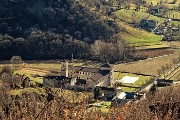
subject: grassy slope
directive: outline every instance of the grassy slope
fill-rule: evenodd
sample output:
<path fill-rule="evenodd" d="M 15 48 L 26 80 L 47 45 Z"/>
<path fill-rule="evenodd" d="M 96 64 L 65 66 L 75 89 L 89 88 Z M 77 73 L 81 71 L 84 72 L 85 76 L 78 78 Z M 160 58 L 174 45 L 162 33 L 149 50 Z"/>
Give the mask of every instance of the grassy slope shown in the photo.
<path fill-rule="evenodd" d="M 135 12 L 131 10 L 118 10 L 120 11 L 116 12 L 116 16 L 117 16 L 119 21 L 118 23 L 120 28 L 123 28 L 123 32 L 120 32 L 120 36 L 128 42 L 133 46 L 152 46 L 161 44 L 161 36 L 155 35 L 146 31 L 145 31 L 141 29 L 135 28 L 129 25 L 128 23 L 132 23 L 134 20 L 136 24 L 140 22 L 140 18 L 144 18 L 150 15 L 147 14 L 149 13 L 139 12 Z M 150 16 L 150 17 L 154 18 L 159 21 L 164 21 L 163 17 L 162 19 L 155 16 Z M 122 22 L 123 21 L 125 22 Z"/>
<path fill-rule="evenodd" d="M 135 28 L 132 27 L 125 23 L 121 22 L 119 22 L 119 26 L 124 29 L 123 32 L 121 32 L 119 33 L 121 37 L 131 44 L 133 46 L 146 46 L 157 45 L 161 44 L 161 36 L 155 35 L 151 33 L 146 32 L 146 31 Z"/>
<path fill-rule="evenodd" d="M 141 19 L 146 18 L 150 19 L 151 20 L 155 20 L 159 22 L 157 23 L 163 23 L 165 20 L 165 18 L 158 17 L 145 12 L 139 11 L 139 12 L 132 10 L 120 10 L 116 12 L 116 16 L 119 17 L 117 18 L 128 23 L 133 23 L 134 20 L 136 22 L 134 23 L 139 23 Z M 170 22 L 176 25 L 180 25 L 180 22 L 174 21 Z M 178 14 L 178 13 L 173 11 L 174 13 L 175 14 L 179 15 Z"/>
<path fill-rule="evenodd" d="M 123 32 L 120 33 L 120 36 L 126 40 L 133 46 L 153 46 L 162 44 L 161 41 L 161 36 L 155 35 L 153 34 L 140 29 L 131 27 L 129 24 L 134 23 L 139 24 L 140 20 L 144 18 L 152 20 L 155 20 L 159 22 L 157 23 L 163 23 L 165 20 L 165 18 L 163 18 L 151 15 L 144 10 L 148 8 L 141 9 L 141 11 L 137 12 L 133 10 L 132 9 L 134 9 L 134 7 L 132 3 L 131 8 L 131 10 L 121 10 L 117 11 L 115 14 L 117 17 L 120 28 L 124 28 Z M 163 0 L 163 4 L 169 7 L 169 8 L 173 8 L 173 7 L 178 6 L 179 3 L 180 5 L 180 1 L 177 1 L 176 4 L 170 4 L 166 3 L 165 4 L 166 0 Z M 170 18 L 171 16 L 172 18 L 174 13 L 175 17 L 175 18 L 180 16 L 180 13 L 174 10 L 171 10 Z M 157 5 L 161 0 L 147 0 L 148 5 L 149 4 L 153 3 L 153 5 Z M 171 21 L 170 25 L 171 24 L 173 24 L 177 26 L 180 25 L 180 22 L 176 21 Z M 167 2 L 172 2 L 172 0 L 167 0 Z"/>

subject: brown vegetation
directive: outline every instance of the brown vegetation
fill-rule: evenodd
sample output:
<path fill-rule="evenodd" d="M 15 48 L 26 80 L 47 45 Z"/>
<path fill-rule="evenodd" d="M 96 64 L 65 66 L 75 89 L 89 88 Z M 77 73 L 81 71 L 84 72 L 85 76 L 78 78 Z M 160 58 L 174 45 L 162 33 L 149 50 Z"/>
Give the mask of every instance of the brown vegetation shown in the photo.
<path fill-rule="evenodd" d="M 76 96 L 72 97 L 71 94 L 65 95 L 67 93 L 63 93 L 61 88 L 53 89 L 48 87 L 44 87 L 45 92 L 40 94 L 33 92 L 26 92 L 19 95 L 11 95 L 9 90 L 15 89 L 12 85 L 12 76 L 11 71 L 8 67 L 4 67 L 1 73 L 1 79 L 3 78 L 4 74 L 8 75 L 1 86 L 0 93 L 1 98 L 0 103 L 0 119 L 5 120 L 12 120 L 17 119 L 22 120 L 26 119 L 37 120 L 67 120 L 71 119 L 80 120 L 110 120 L 114 119 L 123 120 L 145 120 L 149 119 L 166 120 L 176 119 L 179 118 L 179 112 L 177 111 L 179 106 L 176 106 L 176 103 L 180 102 L 180 95 L 178 94 L 180 91 L 180 86 L 174 86 L 162 89 L 163 90 L 156 91 L 147 94 L 147 99 L 141 100 L 133 103 L 129 103 L 123 106 L 116 106 L 109 108 L 108 113 L 103 113 L 99 111 L 95 110 L 88 111 L 88 105 L 92 100 L 88 94 L 84 95 L 80 102 L 75 102 L 74 100 L 70 103 L 69 97 L 74 99 L 78 99 Z M 156 108 L 153 112 L 151 108 L 152 107 Z M 160 113 L 164 113 L 163 117 Z"/>
<path fill-rule="evenodd" d="M 165 55 L 173 54 L 175 52 L 173 50 L 163 49 L 158 49 L 156 50 L 146 50 L 138 51 L 135 53 L 139 56 L 146 56 L 147 58 L 151 58 Z"/>
<path fill-rule="evenodd" d="M 137 73 L 149 75 L 156 76 L 158 76 L 158 69 L 161 69 L 162 67 L 163 66 L 171 64 L 173 64 L 173 60 L 178 59 L 178 55 L 176 55 L 172 54 L 174 55 L 165 56 L 154 58 L 143 60 L 135 62 L 127 63 L 119 64 L 115 66 L 115 71 L 127 72 L 132 73 Z"/>

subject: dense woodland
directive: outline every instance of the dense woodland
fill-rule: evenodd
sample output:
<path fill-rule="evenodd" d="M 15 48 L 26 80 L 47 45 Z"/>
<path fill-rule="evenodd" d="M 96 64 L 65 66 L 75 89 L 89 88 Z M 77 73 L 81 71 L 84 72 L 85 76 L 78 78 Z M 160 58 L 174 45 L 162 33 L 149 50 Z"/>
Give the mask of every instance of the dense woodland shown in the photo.
<path fill-rule="evenodd" d="M 58 59 L 71 58 L 72 54 L 74 55 L 74 58 L 88 59 L 92 59 L 104 61 L 115 61 L 127 59 L 130 56 L 128 52 L 130 48 L 121 39 L 117 44 L 117 37 L 115 34 L 120 31 L 116 24 L 110 21 L 106 20 L 102 18 L 103 14 L 104 13 L 91 11 L 89 6 L 93 6 L 92 2 L 86 3 L 81 2 L 77 2 L 74 0 L 20 0 L 16 1 L 10 0 L 2 0 L 0 6 L 0 48 L 1 54 L 0 59 L 9 59 L 13 56 L 16 55 L 20 56 L 24 59 Z"/>

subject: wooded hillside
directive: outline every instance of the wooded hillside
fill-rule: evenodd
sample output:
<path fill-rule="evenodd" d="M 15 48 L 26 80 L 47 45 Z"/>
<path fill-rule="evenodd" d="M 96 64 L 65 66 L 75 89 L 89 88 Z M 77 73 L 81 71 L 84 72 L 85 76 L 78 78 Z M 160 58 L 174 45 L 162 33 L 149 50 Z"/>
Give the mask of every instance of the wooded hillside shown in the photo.
<path fill-rule="evenodd" d="M 123 59 L 122 55 L 125 54 L 125 47 L 123 42 L 119 44 L 114 44 L 115 38 L 113 37 L 119 30 L 115 23 L 110 22 L 102 18 L 102 13 L 93 11 L 88 7 L 87 7 L 89 3 L 83 4 L 83 2 L 78 2 L 74 0 L 34 0 L 12 1 L 2 0 L 0 7 L 0 48 L 1 54 L 0 59 L 10 59 L 12 56 L 17 55 L 22 56 L 23 59 L 54 59 L 71 58 L 72 52 L 75 58 L 90 58 L 99 60 L 110 61 L 105 58 L 109 58 L 110 53 L 114 53 L 111 57 L 115 56 L 111 61 Z M 95 43 L 96 40 L 101 40 L 97 43 L 103 43 L 102 45 L 98 44 L 98 47 Z M 104 53 L 104 49 L 107 49 L 111 46 L 112 49 Z"/>

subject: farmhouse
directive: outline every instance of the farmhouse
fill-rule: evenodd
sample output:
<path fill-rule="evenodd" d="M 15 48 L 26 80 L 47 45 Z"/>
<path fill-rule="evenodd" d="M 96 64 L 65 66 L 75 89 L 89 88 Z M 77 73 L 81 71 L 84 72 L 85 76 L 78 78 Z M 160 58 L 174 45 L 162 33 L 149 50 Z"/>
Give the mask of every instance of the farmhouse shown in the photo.
<path fill-rule="evenodd" d="M 112 105 L 115 106 L 122 104 L 125 104 L 132 101 L 135 101 L 137 97 L 137 94 L 133 92 L 121 92 L 115 96 L 112 100 Z"/>
<path fill-rule="evenodd" d="M 116 94 L 116 92 L 114 88 L 105 87 L 101 87 L 97 86 L 94 91 L 95 99 L 97 99 L 107 101 L 111 101 L 113 99 Z"/>
<path fill-rule="evenodd" d="M 158 22 L 154 20 L 141 19 L 140 23 L 141 27 L 145 28 L 143 27 L 147 28 L 147 27 L 151 28 L 155 28 L 158 24 Z"/>
<path fill-rule="evenodd" d="M 64 76 L 46 76 L 43 78 L 43 82 L 45 85 L 49 85 L 51 87 L 64 87 L 65 84 L 70 83 L 70 79 Z"/>
<path fill-rule="evenodd" d="M 107 86 L 112 86 L 114 82 L 114 75 L 113 66 L 115 65 L 107 63 L 107 64 L 102 65 L 100 68 L 93 68 L 82 66 L 77 66 L 69 65 L 68 61 L 65 61 L 61 63 L 61 75 L 59 76 L 45 76 L 43 80 L 44 84 L 49 85 L 53 87 L 59 87 L 60 84 L 67 84 L 63 86 L 67 86 L 72 88 L 76 88 L 89 91 L 93 91 L 96 86 L 106 87 Z"/>

